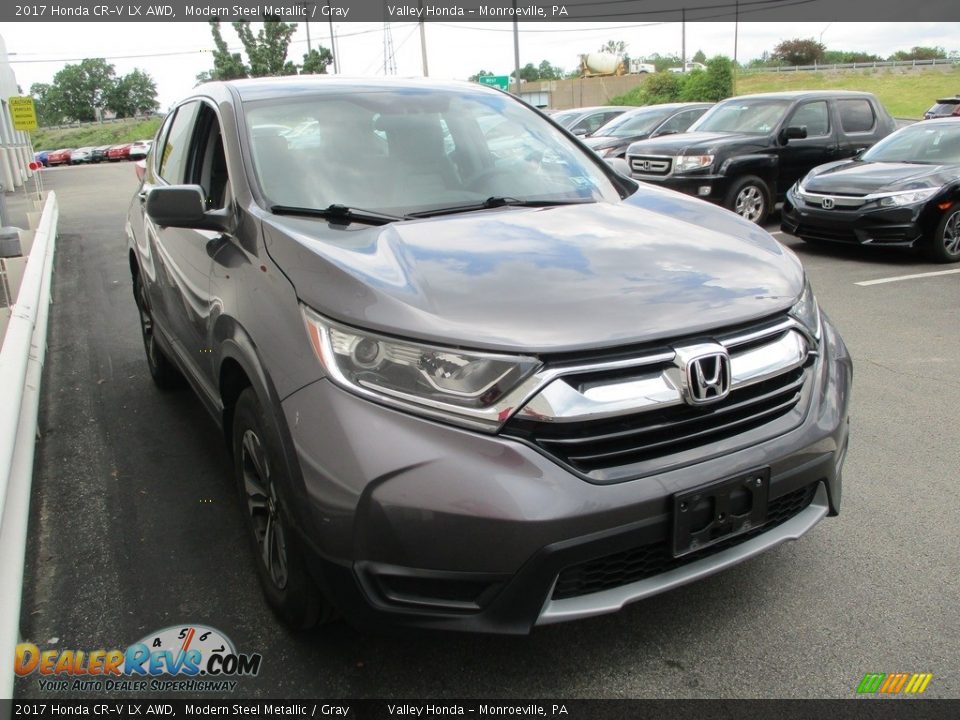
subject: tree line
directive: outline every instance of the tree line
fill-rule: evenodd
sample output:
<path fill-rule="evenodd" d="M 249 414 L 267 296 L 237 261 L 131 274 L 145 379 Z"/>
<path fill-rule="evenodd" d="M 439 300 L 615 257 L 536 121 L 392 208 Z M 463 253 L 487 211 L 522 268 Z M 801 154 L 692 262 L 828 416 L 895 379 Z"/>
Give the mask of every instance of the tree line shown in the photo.
<path fill-rule="evenodd" d="M 126 75 L 118 76 L 113 65 L 102 58 L 88 58 L 77 64 L 68 64 L 53 76 L 52 83 L 34 83 L 28 91 L 35 101 L 39 124 L 45 126 L 60 124 L 68 122 L 88 122 L 102 119 L 102 113 L 111 112 L 118 118 L 141 116 L 154 112 L 159 108 L 155 80 L 143 70 L 135 69 Z"/>

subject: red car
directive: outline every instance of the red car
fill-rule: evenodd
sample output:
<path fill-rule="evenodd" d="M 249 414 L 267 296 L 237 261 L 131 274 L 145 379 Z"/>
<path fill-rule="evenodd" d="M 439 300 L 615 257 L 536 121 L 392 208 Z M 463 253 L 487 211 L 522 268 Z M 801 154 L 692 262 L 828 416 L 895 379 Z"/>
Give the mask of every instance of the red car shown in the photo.
<path fill-rule="evenodd" d="M 60 149 L 48 152 L 48 166 L 62 165 L 66 165 L 70 164 L 72 151 L 71 149 Z"/>
<path fill-rule="evenodd" d="M 106 157 L 110 161 L 117 161 L 129 159 L 132 144 L 127 143 L 112 146 L 107 151 Z"/>

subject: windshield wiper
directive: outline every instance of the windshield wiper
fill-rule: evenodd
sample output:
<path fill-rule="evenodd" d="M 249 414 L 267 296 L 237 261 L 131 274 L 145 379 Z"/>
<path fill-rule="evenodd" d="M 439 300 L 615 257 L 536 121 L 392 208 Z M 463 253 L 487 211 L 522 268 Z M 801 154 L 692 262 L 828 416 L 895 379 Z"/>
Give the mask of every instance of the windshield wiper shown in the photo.
<path fill-rule="evenodd" d="M 383 225 L 407 219 L 407 217 L 388 214 L 375 211 L 349 207 L 338 204 L 332 204 L 324 208 L 311 208 L 281 205 L 272 205 L 269 210 L 276 215 L 295 215 L 321 218 L 336 221 L 340 220 L 346 223 L 355 222 L 373 225 Z"/>
<path fill-rule="evenodd" d="M 446 207 L 411 213 L 406 217 L 424 218 L 457 213 L 476 211 L 507 206 L 524 207 L 534 208 L 581 204 L 590 204 L 597 201 L 584 199 L 568 200 L 523 200 L 506 196 L 491 196 L 482 202 Z"/>

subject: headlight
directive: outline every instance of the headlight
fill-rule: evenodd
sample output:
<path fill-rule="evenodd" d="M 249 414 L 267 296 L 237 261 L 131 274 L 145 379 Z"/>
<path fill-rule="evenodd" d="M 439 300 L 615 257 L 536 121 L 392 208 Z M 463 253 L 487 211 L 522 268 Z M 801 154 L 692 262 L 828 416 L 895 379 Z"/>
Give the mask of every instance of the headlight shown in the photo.
<path fill-rule="evenodd" d="M 433 416 L 441 415 L 463 424 L 496 427 L 507 418 L 504 414 L 516 408 L 517 404 L 510 401 L 510 392 L 515 389 L 540 366 L 536 358 L 464 351 L 398 340 L 332 323 L 303 306 L 303 314 L 311 342 L 331 380 L 347 389 Z"/>
<path fill-rule="evenodd" d="M 804 289 L 799 299 L 789 312 L 789 315 L 796 320 L 808 330 L 815 339 L 820 340 L 821 328 L 821 322 L 819 308 L 811 286 L 809 280 L 805 280 Z"/>
<path fill-rule="evenodd" d="M 880 198 L 880 205 L 884 207 L 897 207 L 924 202 L 933 196 L 940 188 L 929 188 L 920 190 L 891 193 L 885 195 Z"/>
<path fill-rule="evenodd" d="M 692 155 L 690 156 L 679 156 L 675 158 L 674 167 L 675 172 L 685 172 L 710 167 L 713 163 L 714 155 Z"/>

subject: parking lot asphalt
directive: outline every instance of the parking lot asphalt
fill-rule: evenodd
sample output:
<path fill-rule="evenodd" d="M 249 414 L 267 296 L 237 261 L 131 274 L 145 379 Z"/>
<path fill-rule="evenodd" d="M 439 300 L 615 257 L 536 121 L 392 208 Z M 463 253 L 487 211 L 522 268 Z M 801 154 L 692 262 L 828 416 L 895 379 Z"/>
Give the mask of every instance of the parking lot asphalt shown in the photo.
<path fill-rule="evenodd" d="M 960 375 L 960 273 L 863 286 L 856 282 L 948 269 L 905 253 L 856 248 L 820 249 L 780 236 L 803 260 L 822 306 L 841 330 L 855 361 L 852 430 L 841 515 L 821 522 L 809 535 L 707 580 L 634 604 L 619 614 L 536 630 L 529 637 L 509 638 L 430 633 L 373 635 L 337 623 L 299 636 L 281 628 L 261 599 L 221 436 L 190 391 L 163 395 L 151 383 L 143 355 L 125 253 L 124 216 L 136 185 L 132 163 L 45 170 L 44 181 L 59 194 L 61 214 L 34 486 L 22 620 L 24 638 L 43 647 L 85 650 L 123 648 L 154 630 L 185 622 L 218 627 L 241 651 L 263 654 L 261 673 L 241 681 L 237 697 L 511 698 L 851 697 L 864 672 L 933 672 L 926 696 L 960 698 L 960 491 Z M 20 698 L 54 697 L 31 677 L 16 681 Z"/>

